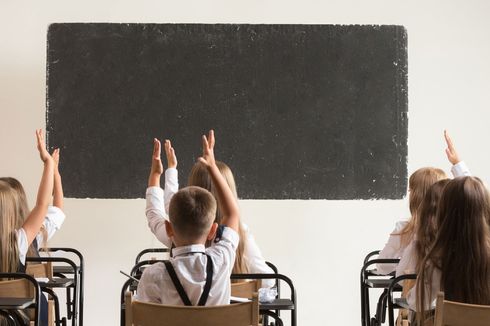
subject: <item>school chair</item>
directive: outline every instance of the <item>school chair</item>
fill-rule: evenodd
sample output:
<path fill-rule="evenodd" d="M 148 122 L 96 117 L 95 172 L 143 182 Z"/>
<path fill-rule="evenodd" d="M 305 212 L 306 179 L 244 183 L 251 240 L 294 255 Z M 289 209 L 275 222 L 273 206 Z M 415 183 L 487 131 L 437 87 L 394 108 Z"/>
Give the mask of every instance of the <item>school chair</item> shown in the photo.
<path fill-rule="evenodd" d="M 400 292 L 400 281 L 408 282 L 412 284 L 409 280 L 416 280 L 417 276 L 416 274 L 406 274 L 393 278 L 389 287 L 388 288 L 388 294 L 387 298 L 388 304 L 389 326 L 395 326 L 394 313 L 394 309 L 409 309 L 409 307 L 405 297 L 394 298 L 393 294 L 395 291 Z"/>
<path fill-rule="evenodd" d="M 165 305 L 134 301 L 132 299 L 132 293 L 128 291 L 125 297 L 125 317 L 127 326 L 186 326 L 190 325 L 209 326 L 258 326 L 259 313 L 258 302 L 258 297 L 256 292 L 250 302 L 231 304 L 227 305 L 198 307 L 194 306 L 185 306 Z"/>
<path fill-rule="evenodd" d="M 282 325 L 282 321 L 279 315 L 278 311 L 290 311 L 291 315 L 291 326 L 297 326 L 297 301 L 295 288 L 291 279 L 285 275 L 277 273 L 278 274 L 231 274 L 230 278 L 233 280 L 251 280 L 274 279 L 277 281 L 282 281 L 288 285 L 290 294 L 289 298 L 282 298 L 277 296 L 272 302 L 260 302 L 260 314 L 266 318 L 269 317 L 273 318 L 278 326 Z"/>
<path fill-rule="evenodd" d="M 386 259 L 372 258 L 380 254 L 380 250 L 376 250 L 367 254 L 364 259 L 360 274 L 361 309 L 361 326 L 377 326 L 382 324 L 385 322 L 387 302 L 388 288 L 394 275 L 390 274 L 386 275 L 378 274 L 375 268 L 371 267 L 374 265 L 381 264 L 397 264 L 400 259 Z M 376 309 L 376 313 L 372 318 L 370 312 L 370 303 L 369 290 L 372 289 L 384 289 L 378 300 Z M 396 289 L 401 291 L 401 287 L 397 287 Z"/>
<path fill-rule="evenodd" d="M 2 311 L 1 315 L 15 321 L 20 325 L 25 324 L 16 312 L 18 310 L 27 312 L 27 309 L 34 309 L 34 319 L 31 325 L 40 326 L 40 315 L 39 311 L 41 291 L 38 283 L 32 276 L 21 273 L 0 273 L 0 286 L 0 311 Z"/>
<path fill-rule="evenodd" d="M 251 298 L 253 294 L 254 293 L 258 293 L 259 290 L 261 286 L 261 284 L 260 280 L 246 280 L 244 281 L 237 282 L 235 283 L 231 283 L 231 296 L 236 297 L 247 298 Z"/>
<path fill-rule="evenodd" d="M 465 326 L 469 325 L 474 326 L 486 326 L 490 325 L 490 306 L 486 305 L 482 305 L 468 304 L 446 300 L 444 298 L 444 292 L 438 292 L 435 313 L 434 326 Z"/>
<path fill-rule="evenodd" d="M 71 259 L 66 257 L 52 256 L 43 256 L 39 257 L 26 257 L 27 266 L 45 265 L 50 267 L 44 267 L 47 269 L 51 269 L 51 271 L 46 270 L 46 276 L 38 275 L 48 280 L 38 282 L 43 292 L 47 292 L 54 301 L 55 319 L 57 325 L 63 325 L 67 323 L 67 319 L 71 320 L 72 326 L 78 325 L 82 326 L 83 307 L 81 298 L 83 294 L 81 289 L 83 284 L 81 280 L 80 265 L 78 265 Z M 55 291 L 63 290 L 66 291 L 66 296 L 67 316 L 62 318 L 60 316 L 59 301 Z M 35 273 L 42 273 L 42 267 L 28 267 L 33 268 Z M 69 278 L 64 274 L 71 274 Z"/>
<path fill-rule="evenodd" d="M 168 248 L 147 248 L 138 253 L 135 259 L 135 265 L 139 263 L 142 260 L 143 256 L 151 254 L 158 254 L 159 256 L 158 260 L 167 259 L 168 259 L 170 255 L 170 249 Z M 153 256 L 148 260 L 155 260 L 156 258 L 157 257 Z"/>
<path fill-rule="evenodd" d="M 72 298 L 67 304 L 67 318 L 72 320 L 72 324 L 83 326 L 84 298 L 84 257 L 77 249 L 65 247 L 50 247 L 46 248 L 40 248 L 40 253 L 45 253 L 50 256 L 43 256 L 40 258 L 60 258 L 56 262 L 64 263 L 62 265 L 56 264 L 53 265 L 53 273 L 55 277 L 69 279 L 73 279 L 73 285 L 66 287 L 66 292 L 67 298 Z M 73 289 L 73 296 L 70 294 Z"/>
<path fill-rule="evenodd" d="M 63 325 L 66 321 L 62 322 L 60 316 L 59 300 L 57 296 L 52 289 L 43 287 L 41 287 L 42 292 L 47 293 L 50 297 L 48 300 L 48 325 Z M 26 263 L 26 274 L 31 276 L 37 279 L 43 278 L 49 280 L 53 279 L 53 271 L 52 262 L 48 262 L 44 263 Z"/>

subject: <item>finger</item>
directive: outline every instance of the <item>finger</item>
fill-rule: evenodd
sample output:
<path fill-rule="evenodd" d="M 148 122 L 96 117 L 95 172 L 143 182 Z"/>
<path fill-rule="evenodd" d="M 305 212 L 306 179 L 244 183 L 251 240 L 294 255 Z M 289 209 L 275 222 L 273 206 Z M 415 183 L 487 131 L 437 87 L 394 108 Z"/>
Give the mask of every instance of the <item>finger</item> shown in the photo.
<path fill-rule="evenodd" d="M 36 132 L 36 138 L 39 145 L 41 142 L 41 138 L 40 129 L 37 129 Z"/>
<path fill-rule="evenodd" d="M 449 159 L 452 155 L 451 151 L 449 151 L 451 150 L 447 148 L 445 151 L 447 156 L 448 156 Z"/>
<path fill-rule="evenodd" d="M 446 141 L 447 144 L 450 149 L 453 150 L 454 146 L 454 145 L 451 138 L 447 132 L 446 130 L 445 130 L 444 134 Z"/>
<path fill-rule="evenodd" d="M 215 141 L 214 130 L 211 129 L 209 132 L 209 144 L 210 148 L 214 148 Z"/>
<path fill-rule="evenodd" d="M 207 165 L 207 161 L 202 157 L 199 157 L 198 160 L 200 162 L 206 165 Z"/>
<path fill-rule="evenodd" d="M 205 135 L 203 135 L 202 138 L 203 152 L 206 153 L 208 151 L 209 147 L 208 139 L 207 139 Z"/>
<path fill-rule="evenodd" d="M 161 149 L 160 148 L 161 144 L 160 146 L 160 141 L 158 139 L 154 138 L 154 147 L 153 154 L 154 158 L 159 158 L 160 156 Z"/>

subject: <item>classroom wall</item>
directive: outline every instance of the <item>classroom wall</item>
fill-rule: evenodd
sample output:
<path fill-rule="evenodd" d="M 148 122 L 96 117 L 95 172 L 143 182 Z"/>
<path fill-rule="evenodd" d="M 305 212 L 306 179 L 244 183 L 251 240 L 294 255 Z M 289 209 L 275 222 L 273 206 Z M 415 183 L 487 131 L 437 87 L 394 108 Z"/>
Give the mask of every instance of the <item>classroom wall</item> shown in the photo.
<path fill-rule="evenodd" d="M 104 1 L 19 1 L 1 0 L 0 5 L 0 150 L 1 156 L 0 175 L 18 177 L 25 186 L 32 205 L 41 171 L 41 164 L 35 149 L 34 129 L 45 126 L 45 86 L 46 32 L 48 24 L 56 22 L 250 23 L 401 24 L 408 28 L 409 81 L 409 173 L 422 166 L 438 166 L 449 170 L 444 151 L 443 128 L 449 129 L 462 156 L 468 163 L 473 173 L 488 182 L 490 173 L 486 167 L 490 159 L 486 153 L 487 125 L 490 118 L 487 102 L 490 80 L 489 2 L 484 0 L 462 1 L 401 1 L 385 0 L 361 1 L 242 1 Z M 298 201 L 247 200 L 240 202 L 245 222 L 250 226 L 266 258 L 276 264 L 282 272 L 293 279 L 297 288 L 299 325 L 358 325 L 360 319 L 359 272 L 362 259 L 367 252 L 382 247 L 396 220 L 408 215 L 406 200 L 388 201 Z M 119 323 L 118 305 L 120 288 L 125 278 L 118 273 L 120 269 L 128 271 L 136 253 L 141 249 L 159 245 L 147 230 L 144 213 L 144 200 L 81 200 L 67 199 L 65 210 L 68 217 L 63 228 L 52 241 L 52 246 L 72 246 L 83 252 L 86 258 L 85 325 L 115 325 Z"/>

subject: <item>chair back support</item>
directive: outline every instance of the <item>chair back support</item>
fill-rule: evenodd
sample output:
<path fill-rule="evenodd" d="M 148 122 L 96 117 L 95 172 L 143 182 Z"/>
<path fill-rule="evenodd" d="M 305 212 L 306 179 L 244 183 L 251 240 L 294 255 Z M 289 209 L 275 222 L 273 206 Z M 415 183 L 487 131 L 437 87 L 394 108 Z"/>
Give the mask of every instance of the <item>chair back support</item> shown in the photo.
<path fill-rule="evenodd" d="M 258 298 L 255 292 L 252 301 L 245 303 L 240 303 L 227 305 L 198 307 L 178 306 L 165 305 L 133 301 L 131 292 L 126 292 L 125 299 L 126 326 L 165 326 L 169 325 L 176 326 L 187 326 L 191 325 L 208 326 L 257 326 L 259 318 Z"/>
<path fill-rule="evenodd" d="M 484 305 L 478 305 L 461 303 L 452 301 L 444 300 L 444 293 L 439 291 L 437 298 L 436 311 L 435 315 L 434 326 L 465 326 L 469 325 L 474 326 L 486 326 L 490 325 L 490 306 Z"/>
<path fill-rule="evenodd" d="M 31 282 L 25 279 L 16 279 L 14 280 L 0 281 L 0 297 L 13 298 L 34 298 L 34 290 Z"/>
<path fill-rule="evenodd" d="M 26 266 L 26 274 L 30 275 L 36 278 L 45 278 L 52 279 L 53 277 L 53 273 L 52 262 L 48 262 L 46 263 L 28 263 Z"/>
<path fill-rule="evenodd" d="M 234 283 L 231 283 L 231 296 L 237 297 L 248 298 L 252 298 L 253 294 L 253 293 L 257 293 L 260 287 L 260 280 L 247 280 L 245 281 L 238 282 Z"/>

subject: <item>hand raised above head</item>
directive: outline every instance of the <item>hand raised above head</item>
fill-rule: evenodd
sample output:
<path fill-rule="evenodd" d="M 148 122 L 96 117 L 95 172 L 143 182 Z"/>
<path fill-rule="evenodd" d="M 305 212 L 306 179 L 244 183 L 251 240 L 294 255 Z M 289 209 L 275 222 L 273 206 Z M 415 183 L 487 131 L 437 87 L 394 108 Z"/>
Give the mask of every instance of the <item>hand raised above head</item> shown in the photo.
<path fill-rule="evenodd" d="M 167 158 L 167 167 L 170 168 L 176 168 L 177 166 L 177 160 L 174 148 L 172 146 L 171 141 L 167 139 L 164 144 L 166 156 Z"/>
<path fill-rule="evenodd" d="M 445 151 L 447 156 L 450 163 L 454 165 L 460 162 L 461 161 L 452 141 L 447 131 L 448 130 L 444 130 L 444 135 L 447 146 L 447 147 Z"/>
<path fill-rule="evenodd" d="M 163 172 L 163 165 L 161 159 L 161 144 L 159 140 L 155 138 L 154 139 L 154 144 L 152 156 L 152 159 L 151 174 L 157 174 L 161 175 Z"/>
<path fill-rule="evenodd" d="M 37 129 L 36 132 L 37 148 L 39 152 L 41 160 L 45 163 L 49 162 L 53 162 L 53 159 L 46 149 L 46 146 L 42 129 Z"/>
<path fill-rule="evenodd" d="M 198 160 L 202 163 L 209 167 L 210 166 L 215 165 L 214 148 L 215 142 L 214 131 L 210 129 L 208 136 L 203 135 L 202 138 L 203 154 Z"/>
<path fill-rule="evenodd" d="M 59 164 L 60 155 L 60 151 L 59 148 L 54 149 L 51 155 L 56 166 L 56 168 Z"/>

